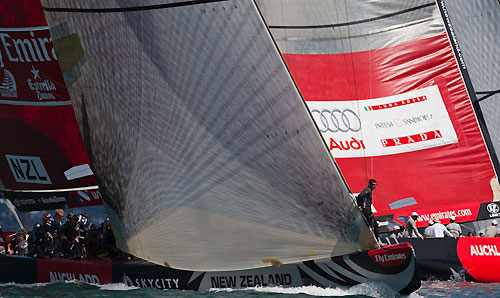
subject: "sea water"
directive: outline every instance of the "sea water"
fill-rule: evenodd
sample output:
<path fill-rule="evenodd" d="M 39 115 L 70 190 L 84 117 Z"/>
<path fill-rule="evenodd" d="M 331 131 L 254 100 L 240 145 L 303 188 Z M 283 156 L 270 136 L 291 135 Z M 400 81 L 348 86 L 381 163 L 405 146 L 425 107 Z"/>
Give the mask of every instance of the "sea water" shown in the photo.
<path fill-rule="evenodd" d="M 254 297 L 279 298 L 334 297 L 399 297 L 389 288 L 380 284 L 362 284 L 349 288 L 339 288 L 325 289 L 316 287 L 284 288 L 272 287 L 252 288 L 240 290 L 225 289 L 221 290 L 213 290 L 202 292 L 171 290 L 157 290 L 159 289 L 129 287 L 122 284 L 103 285 L 99 286 L 74 281 L 72 282 L 61 282 L 46 284 L 32 284 L 28 285 L 18 284 L 0 284 L 0 297 L 54 297 L 58 298 L 71 297 L 128 297 L 132 298 L 153 297 L 169 297 L 192 298 L 206 297 L 221 298 L 250 298 Z M 476 298 L 483 297 L 500 297 L 500 284 L 483 284 L 462 282 L 425 281 L 419 290 L 406 297 L 412 298 L 433 297 L 447 297 L 451 298 L 466 297 Z"/>

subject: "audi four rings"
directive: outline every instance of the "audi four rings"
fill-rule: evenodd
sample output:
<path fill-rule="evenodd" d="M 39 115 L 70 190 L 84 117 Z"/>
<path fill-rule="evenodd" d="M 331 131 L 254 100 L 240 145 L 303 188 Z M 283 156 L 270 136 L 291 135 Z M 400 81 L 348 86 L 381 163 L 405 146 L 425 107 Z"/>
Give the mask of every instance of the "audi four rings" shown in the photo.
<path fill-rule="evenodd" d="M 359 131 L 361 128 L 361 121 L 359 117 L 352 109 L 346 108 L 342 110 L 338 109 L 334 109 L 330 110 L 325 108 L 320 110 L 316 109 L 311 110 L 311 114 L 318 113 L 320 116 L 320 121 L 316 121 L 322 133 L 329 131 L 334 132 L 342 131 L 340 132 L 346 132 L 350 131 L 355 132 Z"/>

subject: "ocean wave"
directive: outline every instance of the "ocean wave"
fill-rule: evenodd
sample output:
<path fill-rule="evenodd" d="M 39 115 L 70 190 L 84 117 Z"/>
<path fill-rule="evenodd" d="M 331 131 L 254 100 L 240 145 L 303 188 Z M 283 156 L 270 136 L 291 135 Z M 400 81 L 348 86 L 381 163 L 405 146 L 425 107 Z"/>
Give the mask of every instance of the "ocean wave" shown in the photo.
<path fill-rule="evenodd" d="M 352 287 L 343 287 L 325 288 L 313 286 L 294 287 L 290 288 L 276 287 L 257 287 L 242 289 L 211 289 L 212 292 L 224 292 L 247 291 L 253 291 L 263 293 L 290 294 L 304 294 L 312 296 L 332 297 L 336 297 L 357 295 L 361 295 L 378 298 L 402 297 L 399 293 L 395 291 L 384 283 L 363 283 Z M 409 298 L 420 298 L 419 294 L 411 294 Z"/>

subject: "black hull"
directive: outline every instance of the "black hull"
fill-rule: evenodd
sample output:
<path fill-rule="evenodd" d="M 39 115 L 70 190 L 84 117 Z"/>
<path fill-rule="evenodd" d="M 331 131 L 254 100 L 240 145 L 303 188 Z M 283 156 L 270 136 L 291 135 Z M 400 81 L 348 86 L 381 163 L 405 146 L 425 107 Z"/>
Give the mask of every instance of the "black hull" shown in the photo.
<path fill-rule="evenodd" d="M 108 283 L 124 283 L 130 286 L 167 289 L 197 290 L 202 291 L 214 288 L 245 288 L 259 286 L 271 286 L 296 287 L 312 285 L 322 287 L 352 286 L 363 282 L 383 282 L 402 294 L 409 294 L 420 287 L 420 280 L 416 272 L 415 261 L 413 251 L 409 245 L 403 244 L 368 252 L 362 252 L 320 260 L 313 260 L 300 263 L 245 270 L 216 272 L 198 272 L 172 269 L 141 260 L 135 260 L 113 264 L 103 261 L 74 261 L 55 259 L 38 260 L 34 258 L 6 256 L 0 255 L 0 282 L 33 283 L 75 279 L 91 283 L 103 284 Z"/>
<path fill-rule="evenodd" d="M 402 242 L 408 242 L 413 246 L 416 254 L 417 268 L 422 279 L 427 280 L 447 280 L 458 279 L 468 281 L 477 281 L 469 274 L 460 261 L 458 256 L 456 246 L 457 248 L 458 239 L 450 238 L 438 238 L 421 240 L 417 238 L 408 238 L 406 239 L 398 239 Z"/>
<path fill-rule="evenodd" d="M 409 243 L 413 246 L 416 255 L 417 269 L 420 277 L 424 280 L 445 280 L 467 281 L 487 283 L 488 282 L 500 282 L 500 277 L 496 270 L 500 265 L 500 238 L 466 237 L 461 237 L 457 239 L 451 238 L 427 238 L 423 240 L 416 238 L 402 238 L 394 239 L 384 238 L 385 242 L 392 243 Z"/>

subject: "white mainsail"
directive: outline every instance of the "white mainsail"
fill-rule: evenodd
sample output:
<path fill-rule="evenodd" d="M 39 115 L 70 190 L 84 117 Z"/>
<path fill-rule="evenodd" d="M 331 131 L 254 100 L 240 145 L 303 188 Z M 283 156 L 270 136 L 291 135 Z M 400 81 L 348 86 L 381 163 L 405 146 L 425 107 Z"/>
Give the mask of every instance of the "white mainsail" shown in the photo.
<path fill-rule="evenodd" d="M 368 247 L 373 238 L 360 214 L 354 207 L 349 191 L 315 125 L 253 1 L 91 1 L 70 3 L 59 0 L 43 1 L 53 39 L 83 49 L 83 56 L 65 63 L 65 49 L 57 52 L 61 65 L 68 65 L 65 77 L 87 147 L 93 168 L 123 248 L 135 255 L 156 263 L 189 270 L 227 270 L 262 267 L 278 262 L 287 263 L 344 254 Z"/>

